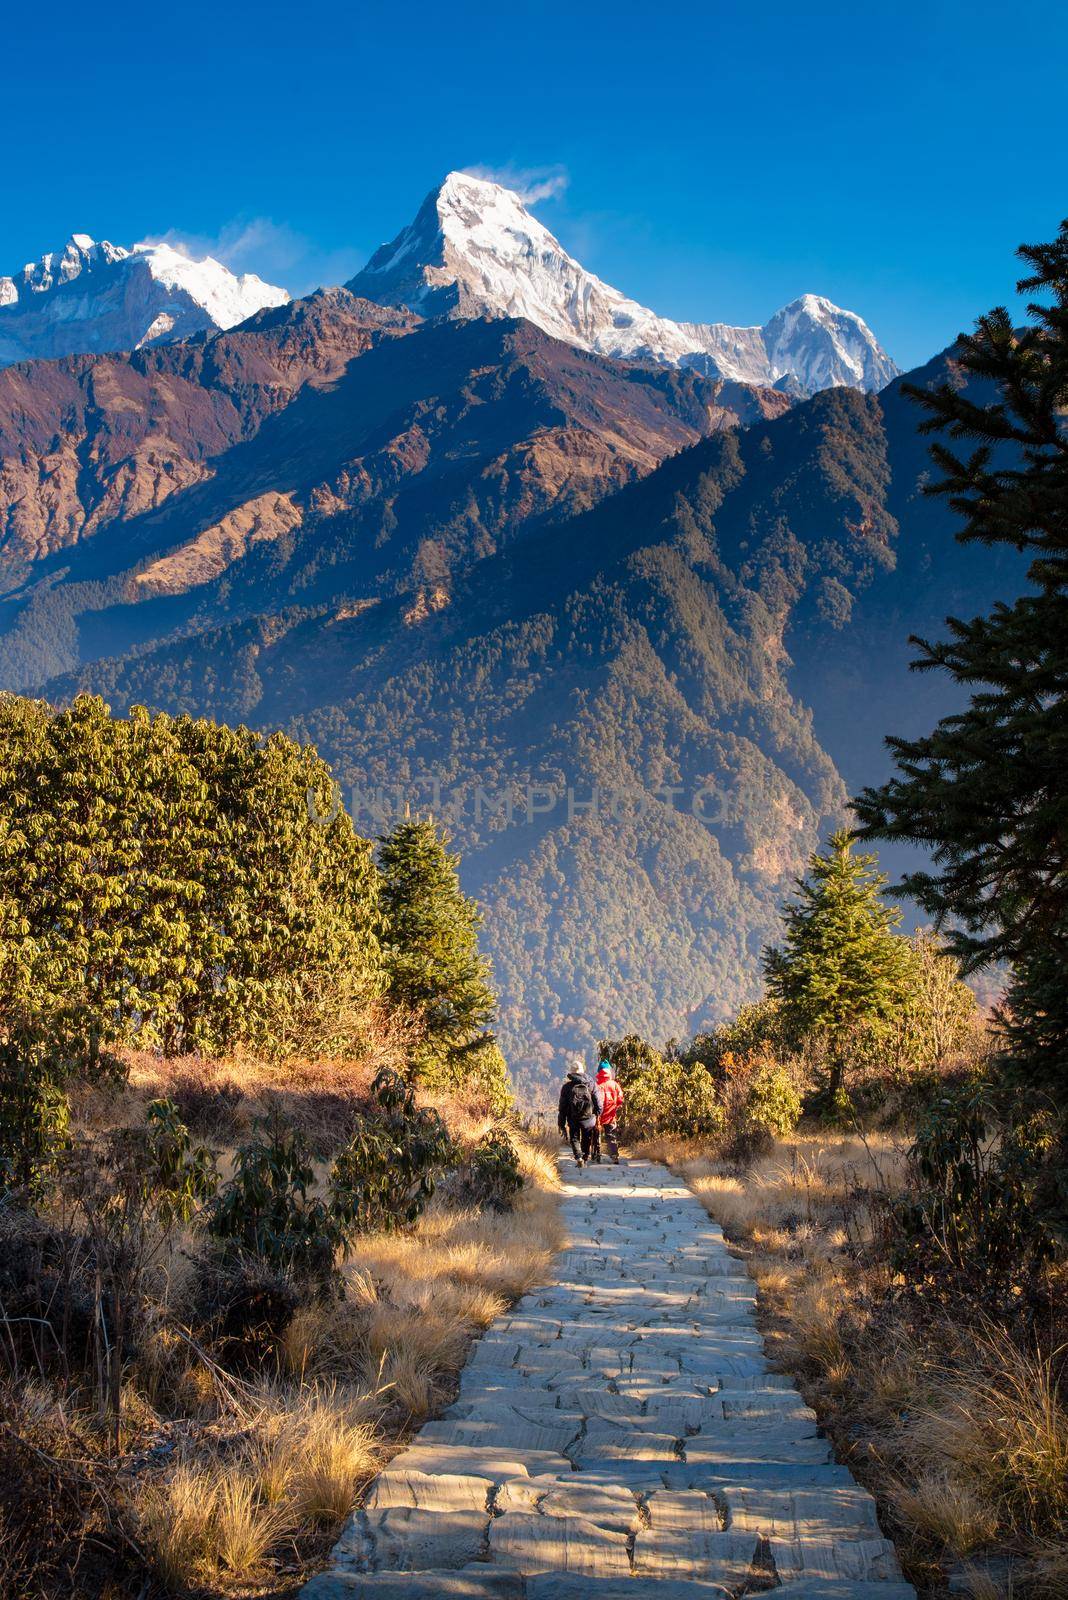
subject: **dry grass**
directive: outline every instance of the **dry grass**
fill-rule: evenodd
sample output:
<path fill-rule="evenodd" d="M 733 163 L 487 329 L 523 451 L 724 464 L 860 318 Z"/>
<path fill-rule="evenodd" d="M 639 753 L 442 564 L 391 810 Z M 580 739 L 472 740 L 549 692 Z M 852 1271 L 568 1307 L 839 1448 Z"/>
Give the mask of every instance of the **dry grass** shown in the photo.
<path fill-rule="evenodd" d="M 383 1452 L 376 1426 L 379 1409 L 375 1392 L 335 1383 L 307 1385 L 295 1389 L 281 1385 L 260 1392 L 262 1407 L 252 1428 L 251 1448 L 259 1496 L 267 1503 L 288 1505 L 296 1521 L 309 1520 L 317 1524 L 336 1525 L 350 1510 L 357 1488 L 375 1474 Z"/>
<path fill-rule="evenodd" d="M 260 1570 L 269 1551 L 278 1541 L 287 1526 L 284 1506 L 266 1504 L 259 1496 L 255 1478 L 239 1466 L 219 1472 L 211 1488 L 210 1546 L 212 1562 L 225 1575 L 238 1580 L 254 1577 Z"/>
<path fill-rule="evenodd" d="M 1025 1567 L 1026 1581 L 1029 1587 L 1025 1591 L 1037 1600 L 1062 1600 L 1068 1593 L 1068 1538 L 1049 1541 L 1029 1554 Z"/>
<path fill-rule="evenodd" d="M 139 1497 L 137 1505 L 138 1532 L 142 1545 L 149 1554 L 158 1576 L 167 1588 L 176 1592 L 195 1579 L 206 1558 L 210 1543 L 214 1497 L 214 1476 L 189 1465 L 181 1464 L 161 1483 L 150 1487 Z"/>
<path fill-rule="evenodd" d="M 1056 1361 L 1025 1350 L 999 1330 L 990 1329 L 975 1344 L 966 1361 L 946 1370 L 935 1401 L 923 1408 L 909 1432 L 918 1450 L 946 1463 L 961 1481 L 974 1485 L 1004 1524 L 1051 1532 L 1068 1527 L 1068 1412 L 1058 1390 Z"/>
<path fill-rule="evenodd" d="M 895 1537 L 910 1576 L 925 1596 L 943 1595 L 946 1572 L 954 1566 L 975 1596 L 1068 1595 L 1068 1414 L 1064 1405 L 1065 1352 L 1044 1357 L 978 1318 L 967 1328 L 929 1316 L 919 1322 L 893 1293 L 894 1282 L 878 1248 L 879 1198 L 900 1192 L 904 1185 L 907 1136 L 872 1135 L 864 1139 L 798 1133 L 744 1171 L 711 1158 L 699 1148 L 661 1140 L 641 1152 L 673 1164 L 747 1259 L 758 1285 L 762 1326 L 776 1365 L 793 1374 L 846 1461 L 879 1499 L 884 1527 Z M 1008 1591 L 986 1558 L 1008 1553 L 1017 1561 Z"/>
<path fill-rule="evenodd" d="M 0 1378 L 0 1594 L 7 1600 L 36 1600 L 45 1595 L 99 1597 L 131 1574 L 136 1563 L 143 1566 L 116 1505 L 116 1464 L 101 1453 L 95 1419 L 42 1382 L 22 1382 Z"/>
<path fill-rule="evenodd" d="M 899 1520 L 927 1534 L 940 1546 L 963 1557 L 996 1539 L 998 1527 L 996 1513 L 989 1503 L 973 1485 L 957 1480 L 938 1468 L 925 1468 L 918 1471 L 911 1482 L 900 1482 L 890 1490 L 890 1499 Z"/>
<path fill-rule="evenodd" d="M 50 1510 L 47 1525 L 59 1529 L 54 1566 L 63 1575 L 79 1554 L 83 1527 L 93 1528 L 92 1551 L 111 1549 L 103 1586 L 78 1588 L 61 1576 L 42 1595 L 77 1593 L 116 1600 L 144 1594 L 149 1562 L 151 1591 L 234 1600 L 291 1594 L 324 1561 L 341 1524 L 376 1471 L 409 1430 L 444 1405 L 453 1392 L 471 1341 L 519 1296 L 547 1277 L 562 1239 L 555 1151 L 523 1136 L 516 1139 L 526 1183 L 512 1211 L 479 1210 L 445 1185 L 412 1229 L 358 1237 L 344 1266 L 342 1296 L 303 1304 L 284 1327 L 264 1378 L 206 1345 L 197 1309 L 199 1240 L 179 1232 L 154 1265 L 147 1284 L 153 1304 L 124 1377 L 125 1452 L 107 1464 L 105 1492 L 89 1484 L 82 1510 L 64 1481 L 63 1494 L 72 1507 L 69 1531 Z M 148 1055 L 131 1057 L 128 1087 L 85 1091 L 74 1109 L 78 1124 L 94 1131 L 137 1123 L 152 1097 L 173 1097 L 195 1138 L 214 1146 L 224 1175 L 232 1164 L 234 1147 L 264 1115 L 279 1111 L 317 1150 L 320 1170 L 346 1133 L 346 1119 L 366 1103 L 371 1080 L 393 1045 L 382 1039 L 360 1063 L 158 1060 Z M 79 1460 L 105 1456 L 106 1444 L 92 1408 L 74 1390 L 62 1404 L 44 1382 L 21 1393 L 17 1417 L 19 1433 Z M 32 1495 L 23 1516 L 3 1477 L 26 1478 L 23 1456 L 5 1460 L 0 1432 L 0 1527 L 11 1538 L 23 1523 L 41 1547 Z M 456 1139 L 471 1146 L 492 1125 L 476 1105 L 437 1100 Z M 28 1593 L 22 1567 L 9 1560 L 0 1538 L 0 1593 Z"/>
<path fill-rule="evenodd" d="M 178 1594 L 192 1577 L 219 1595 L 257 1594 L 279 1550 L 299 1540 L 308 1559 L 321 1554 L 393 1443 L 445 1402 L 451 1394 L 471 1340 L 521 1294 L 545 1278 L 563 1237 L 555 1199 L 556 1165 L 548 1151 L 524 1140 L 521 1151 L 528 1182 L 511 1213 L 458 1209 L 440 1195 L 411 1230 L 364 1236 L 356 1241 L 344 1271 L 345 1291 L 340 1299 L 305 1305 L 294 1314 L 282 1337 L 282 1375 L 274 1382 L 242 1390 L 236 1413 L 225 1414 L 224 1401 L 186 1345 L 159 1328 L 145 1353 L 144 1386 L 159 1398 L 195 1399 L 198 1415 L 217 1419 L 170 1473 L 135 1498 L 139 1532 L 161 1582 Z M 320 1545 L 308 1545 L 309 1532 L 321 1531 Z"/>
<path fill-rule="evenodd" d="M 263 1386 L 249 1397 L 250 1413 L 240 1434 L 217 1433 L 194 1442 L 176 1468 L 135 1498 L 139 1537 L 164 1585 L 178 1594 L 192 1583 L 221 1585 L 229 1592 L 240 1592 L 261 1575 L 273 1551 L 312 1529 L 334 1530 L 348 1513 L 360 1488 L 372 1478 L 383 1456 L 373 1395 L 340 1385 L 291 1386 Z"/>
<path fill-rule="evenodd" d="M 439 1406 L 454 1386 L 472 1338 L 500 1315 L 507 1305 L 547 1278 L 553 1256 L 564 1240 L 554 1192 L 558 1179 L 555 1158 L 539 1145 L 524 1142 L 520 1152 L 528 1181 L 511 1213 L 458 1209 L 439 1196 L 411 1231 L 364 1236 L 356 1241 L 345 1268 L 346 1294 L 341 1302 L 307 1307 L 296 1314 L 285 1335 L 284 1352 L 288 1372 L 308 1378 L 357 1373 L 361 1382 L 388 1397 L 408 1422 L 419 1422 Z"/>

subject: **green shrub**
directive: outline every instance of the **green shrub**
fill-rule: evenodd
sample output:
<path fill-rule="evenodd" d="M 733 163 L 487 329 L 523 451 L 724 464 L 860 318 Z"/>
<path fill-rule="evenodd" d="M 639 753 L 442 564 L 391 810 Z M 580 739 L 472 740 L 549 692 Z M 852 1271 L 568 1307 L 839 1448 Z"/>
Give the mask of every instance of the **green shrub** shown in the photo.
<path fill-rule="evenodd" d="M 713 1078 L 702 1064 L 682 1059 L 667 1059 L 637 1035 L 630 1035 L 618 1042 L 602 1041 L 598 1052 L 613 1065 L 625 1097 L 619 1123 L 621 1135 L 632 1140 L 667 1135 L 685 1138 L 714 1138 L 722 1134 L 726 1115 Z"/>
<path fill-rule="evenodd" d="M 30 1192 L 40 1183 L 66 1141 L 70 1122 L 69 1102 L 64 1088 L 57 1079 L 56 1063 L 41 1042 L 16 1038 L 0 1042 L 0 1188 Z"/>
<path fill-rule="evenodd" d="M 802 1100 L 794 1074 L 788 1065 L 771 1056 L 765 1055 L 725 1066 L 722 1093 L 726 1108 L 726 1127 L 724 1131 L 723 1152 L 730 1160 L 748 1162 L 770 1150 L 776 1137 L 785 1137 L 797 1126 L 802 1110 Z"/>
<path fill-rule="evenodd" d="M 311 1191 L 315 1178 L 311 1157 L 298 1133 L 286 1131 L 277 1119 L 262 1125 L 260 1135 L 238 1148 L 235 1174 L 219 1193 L 208 1215 L 208 1229 L 226 1255 L 252 1257 L 273 1269 L 325 1287 L 331 1282 L 343 1232 L 334 1211 Z"/>
<path fill-rule="evenodd" d="M 805 1103 L 805 1111 L 827 1129 L 843 1131 L 855 1128 L 858 1120 L 857 1089 L 852 1093 L 842 1084 L 832 1090 L 825 1081 L 816 1091 L 810 1094 Z M 872 1109 L 882 1101 L 886 1086 L 884 1080 L 878 1078 L 874 1080 L 868 1079 L 866 1100 L 867 1108 Z"/>
<path fill-rule="evenodd" d="M 978 1003 L 972 990 L 961 980 L 959 959 L 950 953 L 930 931 L 920 930 L 910 940 L 907 983 L 903 1011 L 892 1023 L 891 1046 L 894 1060 L 904 1072 L 941 1067 L 946 1061 L 968 1048 L 974 1041 L 978 1016 Z"/>
<path fill-rule="evenodd" d="M 1057 1183 L 1059 1174 L 1050 1167 L 1057 1147 L 1052 1119 L 1035 1116 L 1018 1123 L 988 1081 L 976 1080 L 953 1092 L 940 1096 L 929 1109 L 910 1152 L 911 1180 L 906 1196 L 890 1205 L 893 1262 L 913 1292 L 961 1293 L 984 1302 L 991 1315 L 1012 1308 L 1037 1267 L 1054 1255 L 1056 1240 L 1043 1221 L 1043 1186 Z"/>
<path fill-rule="evenodd" d="M 36 1018 L 28 1009 L 23 995 L 14 1003 L 5 995 L 8 1022 L 0 1036 L 0 1189 L 20 1189 L 29 1194 L 46 1178 L 68 1141 L 70 1121 L 68 1089 L 74 1079 L 90 1083 L 123 1079 L 126 1070 L 115 1057 L 103 1050 L 82 1006 L 59 1009 L 52 1005 Z"/>
<path fill-rule="evenodd" d="M 58 1154 L 48 1175 L 47 1202 L 39 1207 L 43 1223 L 51 1229 L 51 1284 L 46 1291 L 41 1316 L 60 1329 L 56 1342 L 63 1362 L 84 1361 L 102 1413 L 110 1418 L 116 1443 L 120 1435 L 125 1361 L 144 1330 L 150 1288 L 173 1232 L 189 1220 L 216 1189 L 215 1163 L 209 1152 L 194 1147 L 172 1101 L 152 1102 L 143 1125 L 108 1129 L 98 1134 L 72 1133 Z M 84 1319 L 86 1332 L 80 1340 L 70 1334 Z"/>
<path fill-rule="evenodd" d="M 639 1035 L 630 1034 L 617 1041 L 603 1039 L 598 1044 L 598 1060 L 609 1060 L 614 1069 L 618 1080 L 625 1090 L 635 1078 L 648 1068 L 663 1069 L 665 1057 Z"/>
<path fill-rule="evenodd" d="M 852 1028 L 849 1040 L 849 1096 L 838 1096 L 838 1105 L 825 1096 L 824 1116 L 840 1125 L 855 1116 L 857 1108 L 867 1112 L 877 1111 L 891 1094 L 914 1099 L 924 1080 L 935 1081 L 950 1064 L 983 1051 L 986 1042 L 975 995 L 960 977 L 959 962 L 928 932 L 920 931 L 904 947 L 904 981 L 899 1006 L 892 1014 Z M 803 1043 L 814 1078 L 827 1077 L 826 1060 L 834 1041 L 813 1037 Z"/>
<path fill-rule="evenodd" d="M 174 1101 L 163 1097 L 148 1104 L 144 1125 L 113 1130 L 98 1146 L 112 1174 L 113 1185 L 126 1210 L 142 1212 L 164 1230 L 189 1221 L 218 1191 L 218 1175 L 214 1154 L 205 1147 L 195 1145 Z"/>
<path fill-rule="evenodd" d="M 18 1001 L 37 1019 L 89 1001 L 86 1032 L 175 1053 L 190 1050 L 227 1051 L 239 1043 L 271 1055 L 298 1052 L 307 1037 L 322 1047 L 344 1045 L 360 1006 L 382 988 L 378 882 L 370 847 L 334 805 L 331 775 L 314 751 L 284 738 L 136 709 L 118 719 L 98 697 L 80 696 L 64 711 L 9 695 L 0 698 L 0 915 L 7 933 L 0 963 L 0 1011 Z"/>
<path fill-rule="evenodd" d="M 455 1145 L 438 1111 L 416 1105 L 415 1088 L 394 1071 L 383 1069 L 371 1087 L 378 1109 L 362 1116 L 352 1136 L 334 1163 L 329 1186 L 331 1215 L 342 1230 L 358 1232 L 399 1227 L 415 1221 L 433 1194 L 438 1177 L 456 1158 Z"/>
<path fill-rule="evenodd" d="M 523 1184 L 518 1152 L 514 1143 L 503 1128 L 491 1129 L 476 1145 L 465 1165 L 463 1177 L 464 1194 L 477 1204 L 499 1211 L 508 1210 Z"/>
<path fill-rule="evenodd" d="M 494 1117 L 504 1116 L 512 1107 L 513 1097 L 505 1058 L 492 1034 L 485 1033 L 458 1047 L 445 1049 L 434 1055 L 421 1054 L 416 1064 L 416 1075 L 420 1083 L 430 1090 L 460 1094 L 472 1108 Z"/>
<path fill-rule="evenodd" d="M 712 1033 L 698 1034 L 682 1053 L 682 1058 L 689 1062 L 699 1062 L 716 1075 L 738 1063 L 768 1052 L 780 1054 L 795 1041 L 787 1039 L 788 1029 L 782 1002 L 767 998 L 742 1007 L 734 1020 L 720 1025 Z"/>
<path fill-rule="evenodd" d="M 795 1129 L 800 1118 L 802 1107 L 801 1097 L 792 1076 L 782 1063 L 769 1059 L 757 1067 L 750 1079 L 746 1092 L 744 1107 L 746 1121 L 752 1128 L 762 1130 L 775 1137 L 785 1137 Z"/>
<path fill-rule="evenodd" d="M 670 1120 L 664 1130 L 682 1135 L 709 1139 L 721 1136 L 726 1122 L 726 1111 L 713 1078 L 704 1068 L 680 1063 L 677 1080 L 667 1087 L 673 1109 Z"/>
<path fill-rule="evenodd" d="M 224 1253 L 210 1256 L 199 1264 L 194 1307 L 194 1321 L 215 1356 L 222 1359 L 227 1366 L 239 1369 L 277 1368 L 282 1338 L 297 1309 L 308 1301 L 308 1284 L 288 1271 L 257 1257 Z"/>

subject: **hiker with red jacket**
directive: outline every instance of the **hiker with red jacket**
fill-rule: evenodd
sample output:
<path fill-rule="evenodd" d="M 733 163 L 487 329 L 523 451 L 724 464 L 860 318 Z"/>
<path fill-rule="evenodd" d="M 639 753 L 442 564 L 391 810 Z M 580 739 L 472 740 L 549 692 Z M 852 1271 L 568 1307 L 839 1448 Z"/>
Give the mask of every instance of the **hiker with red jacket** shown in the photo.
<path fill-rule="evenodd" d="M 567 1137 L 577 1165 L 581 1167 L 590 1160 L 598 1125 L 598 1117 L 593 1090 L 587 1079 L 585 1064 L 577 1058 L 570 1068 L 560 1093 L 558 1115 L 559 1132 Z"/>
<path fill-rule="evenodd" d="M 602 1060 L 597 1074 L 595 1096 L 598 1103 L 599 1131 L 613 1163 L 618 1165 L 620 1160 L 616 1133 L 616 1122 L 625 1098 L 623 1089 L 616 1079 L 613 1067 L 607 1060 Z"/>

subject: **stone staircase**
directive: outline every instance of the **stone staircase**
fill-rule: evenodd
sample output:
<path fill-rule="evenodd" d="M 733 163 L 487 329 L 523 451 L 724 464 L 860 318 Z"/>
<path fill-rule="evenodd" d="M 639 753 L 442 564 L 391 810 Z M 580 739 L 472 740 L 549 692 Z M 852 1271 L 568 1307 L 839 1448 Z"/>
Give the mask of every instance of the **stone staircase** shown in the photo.
<path fill-rule="evenodd" d="M 755 1288 L 743 1263 L 729 1253 L 720 1230 L 680 1180 L 654 1163 L 633 1161 L 565 1172 L 564 1214 L 571 1242 L 557 1259 L 555 1283 L 526 1297 L 473 1347 L 456 1400 L 441 1419 L 428 1424 L 379 1476 L 333 1551 L 332 1566 L 304 1587 L 303 1600 L 723 1600 L 782 1589 L 784 1600 L 916 1600 L 877 1524 L 874 1501 L 839 1464 L 791 1381 L 769 1371 L 754 1320 Z"/>

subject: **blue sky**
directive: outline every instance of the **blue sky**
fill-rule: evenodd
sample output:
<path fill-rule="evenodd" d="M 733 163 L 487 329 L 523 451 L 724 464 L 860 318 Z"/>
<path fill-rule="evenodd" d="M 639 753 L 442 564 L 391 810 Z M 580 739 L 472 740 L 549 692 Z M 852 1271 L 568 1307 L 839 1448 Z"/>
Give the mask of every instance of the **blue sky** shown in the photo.
<path fill-rule="evenodd" d="M 1068 206 L 1064 112 L 1068 99 L 1068 9 L 1060 3 L 997 5 L 978 0 L 818 3 L 531 4 L 241 4 L 66 6 L 10 7 L 3 31 L 1 271 L 10 271 L 80 230 L 121 243 L 172 234 L 297 290 L 350 275 L 375 246 L 409 220 L 422 196 L 450 167 L 557 176 L 562 192 L 536 209 L 586 266 L 667 316 L 744 323 L 764 321 L 782 302 L 811 289 L 862 313 L 900 365 L 919 363 L 1012 289 L 1016 243 L 1050 237 Z"/>

